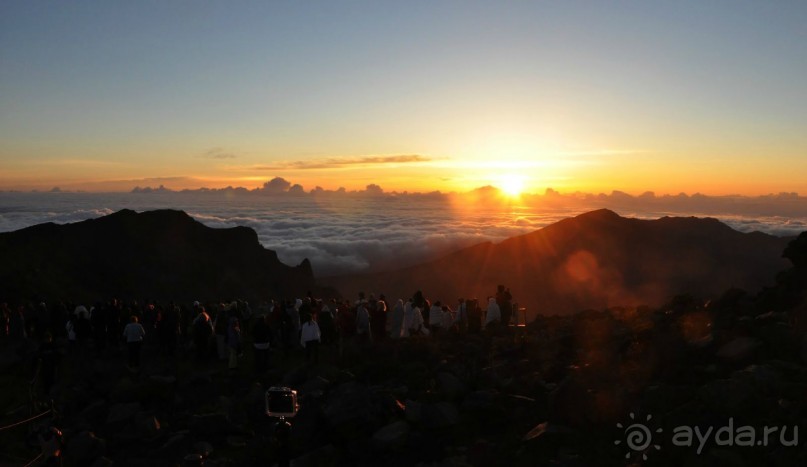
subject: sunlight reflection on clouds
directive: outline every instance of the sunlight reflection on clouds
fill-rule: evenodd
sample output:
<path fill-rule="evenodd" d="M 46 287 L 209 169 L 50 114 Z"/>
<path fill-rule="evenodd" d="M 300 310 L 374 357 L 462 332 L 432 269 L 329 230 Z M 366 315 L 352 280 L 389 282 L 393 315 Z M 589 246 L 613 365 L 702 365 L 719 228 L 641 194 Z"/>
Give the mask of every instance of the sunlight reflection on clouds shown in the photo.
<path fill-rule="evenodd" d="M 247 226 L 256 230 L 259 240 L 265 247 L 276 251 L 283 262 L 294 265 L 308 257 L 318 277 L 348 272 L 388 270 L 416 264 L 464 247 L 486 241 L 498 241 L 535 230 L 567 217 L 604 206 L 603 200 L 588 202 L 509 207 L 476 205 L 462 207 L 439 197 L 425 197 L 409 200 L 384 197 L 372 197 L 341 199 L 317 199 L 313 197 L 242 197 L 230 198 L 201 194 L 173 193 L 131 194 L 47 193 L 3 193 L 0 197 L 0 231 L 10 231 L 45 222 L 66 223 L 99 217 L 126 208 L 138 211 L 157 209 L 182 209 L 203 224 L 218 228 Z M 794 235 L 807 228 L 807 217 L 794 218 L 775 215 L 752 217 L 743 214 L 729 213 L 724 215 L 713 215 L 737 230 L 746 232 L 757 230 L 777 235 Z M 655 218 L 667 215 L 708 215 L 701 213 L 681 214 L 633 205 L 622 208 L 612 201 L 608 207 L 627 217 Z"/>

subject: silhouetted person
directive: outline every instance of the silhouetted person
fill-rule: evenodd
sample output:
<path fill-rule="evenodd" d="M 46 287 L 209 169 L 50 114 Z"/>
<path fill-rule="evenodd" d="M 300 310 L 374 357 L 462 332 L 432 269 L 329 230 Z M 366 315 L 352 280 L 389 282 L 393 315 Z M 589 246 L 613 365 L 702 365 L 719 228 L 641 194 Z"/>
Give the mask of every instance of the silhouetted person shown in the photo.
<path fill-rule="evenodd" d="M 469 315 L 468 329 L 470 333 L 478 333 L 481 331 L 482 311 L 478 299 L 470 299 L 466 304 L 468 308 L 468 317 Z"/>
<path fill-rule="evenodd" d="M 89 317 L 89 311 L 82 305 L 80 305 L 75 309 L 74 327 L 76 338 L 77 347 L 82 351 L 87 348 L 89 339 L 90 339 L 92 332 L 92 326 Z"/>
<path fill-rule="evenodd" d="M 511 305 L 512 297 L 509 288 L 505 288 L 502 284 L 497 287 L 497 292 L 495 297 L 501 313 L 501 324 L 507 327 L 510 323 L 512 312 L 512 303 Z"/>
<path fill-rule="evenodd" d="M 241 351 L 242 339 L 240 322 L 237 315 L 237 311 L 231 308 L 228 313 L 227 330 L 227 342 L 226 342 L 229 354 L 229 358 L 228 369 L 236 369 L 238 365 L 238 357 Z"/>
<path fill-rule="evenodd" d="M 372 308 L 370 308 L 370 314 L 371 334 L 374 340 L 382 340 L 386 336 L 387 318 L 387 304 L 382 300 L 377 300 Z"/>
<path fill-rule="evenodd" d="M 487 310 L 485 318 L 485 329 L 490 330 L 495 329 L 501 322 L 501 311 L 494 297 L 489 297 Z"/>
<path fill-rule="evenodd" d="M 205 361 L 209 358 L 210 342 L 211 338 L 213 335 L 213 327 L 212 320 L 203 307 L 199 307 L 197 316 L 194 319 L 190 327 L 193 341 L 197 357 L 200 360 Z"/>
<path fill-rule="evenodd" d="M 267 315 L 263 316 L 258 316 L 252 329 L 254 356 L 254 368 L 256 373 L 261 373 L 268 368 L 268 362 L 271 344 L 269 321 L 270 317 Z"/>
<path fill-rule="evenodd" d="M 456 322 L 458 331 L 460 334 L 464 334 L 468 329 L 469 319 L 468 308 L 468 304 L 463 298 L 459 298 L 458 301 Z"/>
<path fill-rule="evenodd" d="M 219 306 L 214 323 L 214 327 L 217 353 L 219 360 L 225 360 L 227 357 L 227 348 L 226 344 L 227 336 L 227 312 L 225 311 L 223 306 Z"/>
<path fill-rule="evenodd" d="M 318 315 L 318 324 L 320 328 L 322 336 L 322 343 L 326 345 L 331 345 L 335 343 L 337 337 L 335 319 L 333 312 L 335 308 L 335 302 L 332 302 L 333 308 L 326 303 L 322 303 L 322 307 Z"/>
<path fill-rule="evenodd" d="M 107 329 L 106 310 L 102 308 L 101 302 L 96 302 L 91 312 L 90 319 L 93 335 L 93 341 L 96 355 L 101 356 L 106 347 L 107 339 Z"/>
<path fill-rule="evenodd" d="M 9 320 L 8 331 L 9 338 L 13 340 L 21 340 L 27 336 L 25 326 L 24 307 L 20 305 L 16 310 L 11 312 Z"/>
<path fill-rule="evenodd" d="M 38 375 L 41 380 L 44 397 L 49 398 L 50 391 L 57 379 L 57 374 L 60 355 L 58 350 L 53 341 L 53 337 L 50 332 L 46 332 L 43 337 L 43 341 L 40 345 L 37 353 Z"/>
<path fill-rule="evenodd" d="M 439 336 L 442 332 L 443 326 L 443 313 L 441 305 L 439 299 L 429 309 L 428 318 L 430 333 L 435 337 Z M 427 320 L 426 316 L 424 316 L 424 320 Z"/>
<path fill-rule="evenodd" d="M 160 314 L 157 324 L 157 330 L 159 345 L 162 352 L 168 356 L 173 356 L 177 343 L 177 336 L 180 331 L 180 312 L 179 307 L 170 303 Z"/>
<path fill-rule="evenodd" d="M 3 302 L 0 306 L 0 339 L 4 339 L 8 338 L 9 334 L 9 324 L 11 316 L 11 311 L 9 308 L 7 303 Z"/>
<path fill-rule="evenodd" d="M 390 316 L 391 325 L 390 328 L 390 337 L 393 339 L 397 339 L 401 338 L 403 333 L 404 317 L 404 306 L 403 302 L 400 298 L 394 306 Z"/>
<path fill-rule="evenodd" d="M 366 345 L 370 343 L 372 339 L 369 309 L 368 311 L 366 300 L 362 300 L 358 305 L 356 309 L 356 330 L 357 340 L 360 345 Z"/>
<path fill-rule="evenodd" d="M 140 353 L 143 341 L 146 334 L 144 327 L 139 323 L 139 319 L 134 315 L 130 317 L 130 321 L 124 328 L 123 334 L 127 343 L 129 367 L 132 369 L 138 369 L 140 366 Z"/>

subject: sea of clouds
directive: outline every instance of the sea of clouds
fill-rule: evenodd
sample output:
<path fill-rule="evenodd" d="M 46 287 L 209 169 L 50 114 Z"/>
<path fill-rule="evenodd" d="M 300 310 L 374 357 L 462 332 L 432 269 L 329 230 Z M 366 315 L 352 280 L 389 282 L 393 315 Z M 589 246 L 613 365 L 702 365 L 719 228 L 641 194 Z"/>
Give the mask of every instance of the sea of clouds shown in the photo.
<path fill-rule="evenodd" d="M 742 232 L 759 231 L 781 236 L 795 235 L 807 229 L 807 199 L 789 194 L 750 198 L 726 198 L 685 195 L 658 197 L 651 194 L 635 197 L 617 192 L 607 195 L 563 195 L 550 191 L 542 195 L 523 198 L 519 203 L 503 202 L 482 191 L 472 195 L 418 194 L 390 194 L 375 190 L 318 196 L 313 193 L 276 193 L 270 196 L 235 192 L 230 190 L 173 192 L 169 190 L 149 190 L 132 193 L 0 193 L 0 231 L 12 231 L 44 222 L 69 223 L 99 217 L 126 208 L 141 212 L 156 209 L 182 209 L 203 224 L 213 227 L 247 226 L 255 229 L 263 246 L 276 251 L 283 262 L 294 265 L 307 258 L 311 261 L 316 275 L 320 277 L 345 273 L 396 269 L 429 260 L 464 247 L 486 241 L 496 241 L 533 231 L 562 219 L 594 209 L 609 208 L 627 217 L 656 218 L 666 215 L 703 216 L 715 217 Z"/>

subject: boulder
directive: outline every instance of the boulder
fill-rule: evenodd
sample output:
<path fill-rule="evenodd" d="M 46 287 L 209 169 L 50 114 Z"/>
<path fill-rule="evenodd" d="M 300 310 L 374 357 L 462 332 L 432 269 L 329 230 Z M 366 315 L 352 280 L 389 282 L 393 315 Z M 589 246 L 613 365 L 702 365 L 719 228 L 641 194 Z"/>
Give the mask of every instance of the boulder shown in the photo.
<path fill-rule="evenodd" d="M 66 458 L 68 465 L 91 465 L 99 458 L 105 455 L 106 447 L 106 441 L 96 437 L 94 433 L 88 431 L 84 431 L 76 435 L 67 441 L 65 452 Z"/>
<path fill-rule="evenodd" d="M 134 415 L 134 426 L 137 436 L 141 438 L 151 439 L 160 434 L 161 426 L 160 422 L 154 415 L 141 412 Z"/>
<path fill-rule="evenodd" d="M 456 398 L 461 397 L 466 394 L 468 390 L 466 385 L 461 380 L 451 373 L 445 372 L 439 372 L 436 376 L 437 385 L 439 390 L 448 397 L 453 399 Z"/>
<path fill-rule="evenodd" d="M 133 418 L 136 414 L 142 410 L 140 403 L 136 402 L 131 403 L 121 403 L 115 404 L 110 407 L 106 422 L 107 425 L 113 426 L 117 426 L 125 424 Z"/>
<path fill-rule="evenodd" d="M 365 385 L 357 382 L 351 381 L 340 385 L 328 394 L 326 404 L 323 409 L 323 416 L 330 426 L 340 432 L 340 436 L 360 433 L 371 433 L 383 424 L 385 416 L 382 410 L 382 400 Z"/>
<path fill-rule="evenodd" d="M 423 419 L 427 426 L 434 429 L 442 429 L 454 426 L 459 423 L 459 413 L 455 405 L 449 402 L 436 402 L 438 403 L 424 405 L 423 414 Z"/>
<path fill-rule="evenodd" d="M 724 345 L 717 351 L 716 356 L 721 360 L 727 363 L 739 363 L 750 360 L 756 353 L 761 344 L 760 341 L 754 338 L 746 337 L 739 337 Z"/>
<path fill-rule="evenodd" d="M 339 453 L 335 446 L 329 444 L 313 451 L 311 451 L 296 458 L 291 461 L 291 465 L 298 467 L 324 467 L 335 466 L 339 464 Z"/>
<path fill-rule="evenodd" d="M 189 425 L 190 430 L 195 436 L 217 438 L 225 436 L 229 434 L 241 432 L 240 428 L 233 423 L 226 414 L 220 413 L 211 413 L 192 416 Z"/>
<path fill-rule="evenodd" d="M 418 423 L 422 421 L 423 405 L 419 402 L 409 399 L 404 402 L 405 410 L 405 417 L 408 422 L 413 423 Z"/>
<path fill-rule="evenodd" d="M 403 447 L 405 444 L 410 431 L 410 426 L 406 421 L 400 420 L 385 426 L 380 429 L 373 434 L 372 439 L 375 447 L 381 450 L 396 449 Z"/>
<path fill-rule="evenodd" d="M 98 399 L 87 406 L 80 412 L 79 417 L 88 422 L 101 422 L 106 419 L 107 414 L 109 410 L 109 407 L 106 401 L 102 399 Z"/>
<path fill-rule="evenodd" d="M 500 395 L 499 391 L 492 389 L 486 389 L 481 391 L 475 391 L 467 395 L 462 402 L 462 411 L 471 414 L 480 414 L 483 416 L 491 415 L 495 410 L 496 406 L 496 402 Z"/>

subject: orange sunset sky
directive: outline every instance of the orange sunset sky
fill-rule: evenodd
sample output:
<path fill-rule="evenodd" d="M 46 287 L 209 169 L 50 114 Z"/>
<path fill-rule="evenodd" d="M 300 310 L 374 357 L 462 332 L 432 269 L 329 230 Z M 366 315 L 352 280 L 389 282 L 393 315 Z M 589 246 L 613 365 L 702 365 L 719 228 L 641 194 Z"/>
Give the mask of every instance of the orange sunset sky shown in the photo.
<path fill-rule="evenodd" d="M 254 188 L 277 176 L 311 189 L 361 189 L 374 182 L 388 191 L 467 191 L 487 184 L 515 191 L 606 191 L 727 194 L 807 193 L 807 4 L 803 2 L 511 2 L 102 2 L 58 3 L 11 1 L 0 4 L 0 190 L 46 190 L 129 191 L 133 186 L 165 186 L 173 189 L 234 186 Z"/>

